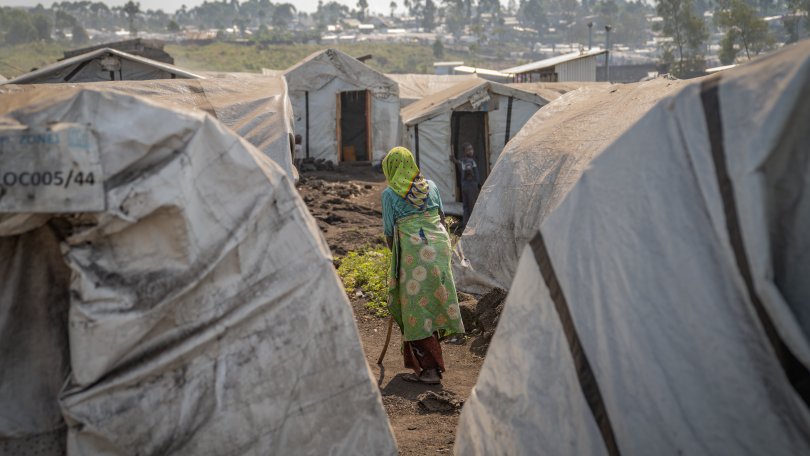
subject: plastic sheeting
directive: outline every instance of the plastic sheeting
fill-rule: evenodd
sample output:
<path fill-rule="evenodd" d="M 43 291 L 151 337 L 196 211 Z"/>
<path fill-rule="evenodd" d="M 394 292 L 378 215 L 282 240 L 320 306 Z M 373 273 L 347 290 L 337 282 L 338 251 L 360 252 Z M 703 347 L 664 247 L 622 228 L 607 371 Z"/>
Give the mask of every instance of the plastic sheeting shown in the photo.
<path fill-rule="evenodd" d="M 810 453 L 808 314 L 810 255 L 810 161 L 807 154 L 810 132 L 810 45 L 805 43 L 684 87 L 676 96 L 662 101 L 594 160 L 562 204 L 544 221 L 540 233 L 524 250 L 517 273 L 479 379 L 462 412 L 456 440 L 455 454 L 622 454 L 631 455 L 676 454 L 794 455 Z"/>
<path fill-rule="evenodd" d="M 455 169 L 453 163 L 448 158 L 451 149 L 450 136 L 451 124 L 450 126 L 451 112 L 445 112 L 419 125 L 419 146 L 418 163 L 421 171 L 425 178 L 434 181 L 438 188 L 443 202 L 450 202 L 455 201 Z M 416 154 L 415 141 L 416 127 L 408 127 L 408 144 L 411 150 Z M 439 154 L 434 151 L 446 151 L 446 154 Z"/>
<path fill-rule="evenodd" d="M 146 80 L 184 78 L 197 79 L 201 76 L 166 63 L 160 62 L 114 49 L 108 48 L 102 48 L 60 61 L 17 77 L 7 82 L 14 84 L 37 84 L 71 82 L 92 82 L 118 80 Z"/>
<path fill-rule="evenodd" d="M 386 74 L 386 76 L 398 83 L 400 102 L 402 108 L 420 99 L 434 94 L 447 89 L 461 82 L 471 79 L 479 79 L 471 75 L 446 75 L 424 74 Z"/>
<path fill-rule="evenodd" d="M 505 147 L 482 189 L 469 222 L 456 248 L 453 265 L 457 286 L 461 290 L 474 293 L 485 293 L 495 287 L 508 289 L 513 280 L 519 257 L 523 248 L 545 219 L 563 199 L 593 158 L 625 131 L 658 101 L 674 92 L 684 82 L 661 79 L 644 83 L 620 85 L 586 85 L 551 102 L 536 113 Z"/>
<path fill-rule="evenodd" d="M 13 213 L 0 216 L 0 372 L 0 454 L 71 455 L 396 454 L 396 447 L 380 398 L 365 360 L 349 303 L 333 267 L 329 250 L 290 179 L 276 164 L 204 112 L 175 110 L 144 99 L 86 87 L 40 98 L 29 92 L 0 95 L 0 128 L 24 127 L 43 132 L 67 128 L 89 128 L 100 152 L 107 210 L 98 213 L 48 214 Z"/>
<path fill-rule="evenodd" d="M 365 90 L 370 94 L 371 162 L 379 163 L 388 151 L 396 145 L 401 134 L 398 86 L 395 82 L 345 53 L 332 49 L 328 49 L 313 54 L 284 72 L 295 115 L 295 131 L 302 136 L 302 150 L 305 157 L 319 158 L 338 163 L 338 152 L 336 123 L 337 113 L 337 98 L 340 92 Z"/>
<path fill-rule="evenodd" d="M 219 73 L 215 79 L 135 81 L 94 83 L 90 85 L 76 84 L 32 85 L 7 85 L 0 87 L 0 92 L 30 91 L 37 97 L 43 99 L 66 90 L 84 87 L 146 97 L 175 107 L 200 109 L 215 117 L 222 123 L 247 140 L 275 162 L 291 177 L 297 178 L 297 172 L 292 163 L 291 138 L 293 134 L 293 114 L 284 78 L 278 77 L 268 77 L 243 73 Z"/>

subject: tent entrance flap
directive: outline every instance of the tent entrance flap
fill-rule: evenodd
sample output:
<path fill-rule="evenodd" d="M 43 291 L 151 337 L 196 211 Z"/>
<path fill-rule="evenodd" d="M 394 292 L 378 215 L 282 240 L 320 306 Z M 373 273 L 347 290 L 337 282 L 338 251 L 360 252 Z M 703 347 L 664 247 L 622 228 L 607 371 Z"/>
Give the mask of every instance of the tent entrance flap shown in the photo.
<path fill-rule="evenodd" d="M 338 107 L 339 115 L 338 130 L 337 134 L 340 162 L 353 161 L 370 161 L 370 130 L 369 126 L 370 98 L 367 91 L 349 91 L 340 93 Z"/>
<path fill-rule="evenodd" d="M 463 112 L 457 111 L 452 113 L 451 120 L 451 147 L 454 154 L 457 159 L 462 158 L 464 153 L 462 147 L 466 142 L 473 146 L 479 174 L 479 184 L 483 185 L 488 173 L 489 154 L 488 133 L 488 119 L 487 112 Z M 461 178 L 456 167 L 456 201 L 461 201 Z"/>

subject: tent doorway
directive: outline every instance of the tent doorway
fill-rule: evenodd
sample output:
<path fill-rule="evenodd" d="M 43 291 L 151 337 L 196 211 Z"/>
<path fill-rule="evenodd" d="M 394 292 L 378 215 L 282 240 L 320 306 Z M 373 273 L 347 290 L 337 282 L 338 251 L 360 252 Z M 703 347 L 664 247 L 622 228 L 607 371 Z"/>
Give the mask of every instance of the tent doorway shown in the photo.
<path fill-rule="evenodd" d="M 456 158 L 459 159 L 463 157 L 462 145 L 469 142 L 473 147 L 475 151 L 475 159 L 478 167 L 479 177 L 479 185 L 482 185 L 488 174 L 489 151 L 487 138 L 488 128 L 488 119 L 487 112 L 453 112 L 451 118 L 451 148 Z M 456 201 L 461 201 L 461 177 L 456 166 Z"/>
<path fill-rule="evenodd" d="M 339 153 L 339 162 L 363 162 L 370 161 L 370 130 L 369 125 L 370 115 L 370 98 L 367 91 L 348 91 L 337 94 L 338 128 L 337 134 Z"/>

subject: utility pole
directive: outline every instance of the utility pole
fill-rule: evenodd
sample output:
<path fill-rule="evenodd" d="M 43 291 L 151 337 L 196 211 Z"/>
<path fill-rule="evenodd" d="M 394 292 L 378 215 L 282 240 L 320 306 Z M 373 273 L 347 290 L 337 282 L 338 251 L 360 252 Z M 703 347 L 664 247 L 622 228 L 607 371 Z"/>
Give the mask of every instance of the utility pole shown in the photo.
<path fill-rule="evenodd" d="M 605 71 L 606 81 L 610 83 L 610 73 L 609 71 L 611 46 L 610 37 L 610 33 L 613 28 L 609 25 L 605 25 L 606 37 L 606 50 L 605 67 Z"/>

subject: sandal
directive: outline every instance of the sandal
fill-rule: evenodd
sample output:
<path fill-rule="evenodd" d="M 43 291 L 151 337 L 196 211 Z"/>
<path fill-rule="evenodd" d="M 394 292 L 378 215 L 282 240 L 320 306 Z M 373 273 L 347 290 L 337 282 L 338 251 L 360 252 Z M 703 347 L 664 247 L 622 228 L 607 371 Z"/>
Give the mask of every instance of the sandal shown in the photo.
<path fill-rule="evenodd" d="M 421 377 L 411 373 L 402 376 L 402 379 L 407 382 L 434 385 L 441 383 L 441 378 L 434 380 L 426 380 Z"/>

